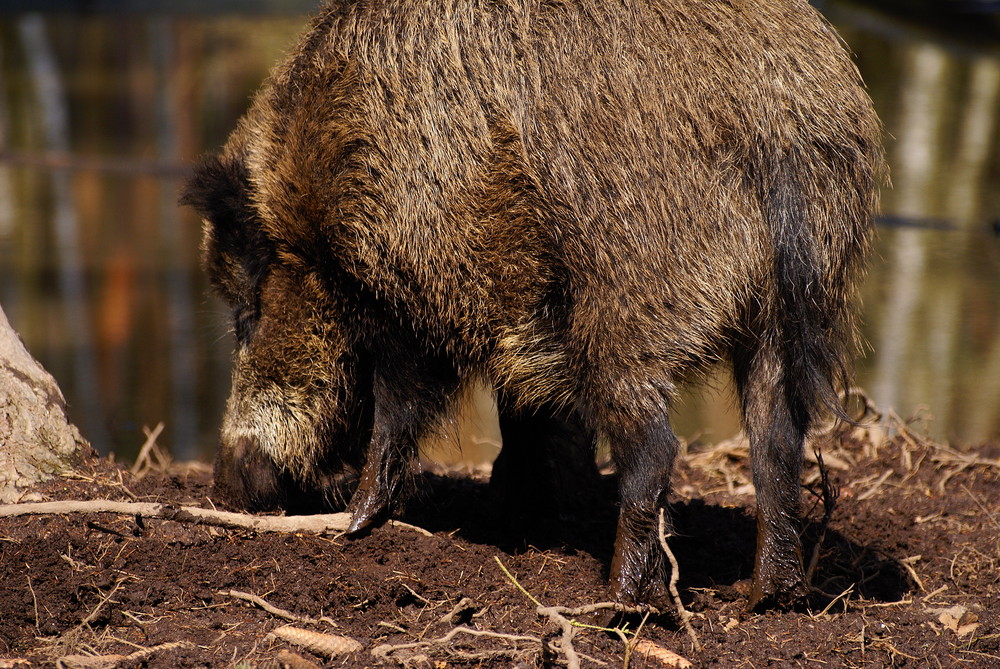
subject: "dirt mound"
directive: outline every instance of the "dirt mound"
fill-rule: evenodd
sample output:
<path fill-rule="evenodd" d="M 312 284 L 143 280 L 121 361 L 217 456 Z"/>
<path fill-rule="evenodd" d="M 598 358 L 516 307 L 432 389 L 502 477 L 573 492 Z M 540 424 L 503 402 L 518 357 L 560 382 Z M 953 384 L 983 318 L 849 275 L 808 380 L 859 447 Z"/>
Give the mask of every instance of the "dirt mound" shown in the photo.
<path fill-rule="evenodd" d="M 608 631 L 585 626 L 609 619 L 609 611 L 585 608 L 603 599 L 614 526 L 613 474 L 585 496 L 576 512 L 556 517 L 541 508 L 532 528 L 511 522 L 496 508 L 482 472 L 460 476 L 424 473 L 402 520 L 431 532 L 390 525 L 357 540 L 305 532 L 269 532 L 219 527 L 178 514 L 166 519 L 116 513 L 0 517 L 0 659 L 0 667 L 181 667 L 450 666 L 623 665 L 632 667 L 695 666 L 1000 666 L 1000 445 L 965 451 L 923 441 L 904 429 L 889 439 L 858 429 L 820 439 L 829 480 L 825 495 L 818 465 L 807 467 L 805 555 L 817 593 L 812 609 L 747 615 L 744 582 L 752 574 L 755 531 L 745 443 L 736 440 L 705 448 L 691 447 L 678 466 L 673 500 L 676 528 L 669 544 L 679 564 L 679 593 L 690 618 L 690 631 L 680 624 L 680 613 L 618 615 L 619 629 Z M 205 464 L 154 468 L 140 477 L 106 460 L 93 460 L 83 471 L 38 490 L 37 500 L 113 500 L 210 508 L 210 471 Z"/>

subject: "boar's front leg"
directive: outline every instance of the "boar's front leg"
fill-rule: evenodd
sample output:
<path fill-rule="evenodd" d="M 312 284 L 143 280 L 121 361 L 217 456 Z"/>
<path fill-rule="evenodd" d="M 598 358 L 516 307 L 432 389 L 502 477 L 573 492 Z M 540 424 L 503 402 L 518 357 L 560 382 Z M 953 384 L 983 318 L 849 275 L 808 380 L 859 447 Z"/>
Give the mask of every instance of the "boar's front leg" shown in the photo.
<path fill-rule="evenodd" d="M 387 365 L 388 372 L 377 373 L 374 384 L 374 418 L 371 441 L 358 486 L 347 509 L 353 518 L 348 529 L 348 534 L 358 534 L 377 526 L 386 521 L 404 496 L 409 482 L 411 465 L 417 456 L 419 441 L 440 418 L 457 384 L 453 376 L 439 370 L 432 374 L 427 368 L 408 367 L 401 365 Z"/>
<path fill-rule="evenodd" d="M 358 534 L 381 524 L 391 515 L 402 495 L 410 465 L 417 452 L 417 440 L 399 421 L 388 417 L 387 412 L 376 409 L 375 423 L 368 455 L 358 484 L 347 510 L 353 516 L 348 530 L 348 534 Z"/>
<path fill-rule="evenodd" d="M 669 535 L 670 525 L 666 507 L 672 466 L 679 447 L 679 441 L 674 434 L 664 413 L 661 419 L 637 425 L 629 430 L 607 430 L 606 435 L 611 444 L 612 454 L 619 478 L 619 517 L 610 575 L 612 596 L 618 601 L 625 603 L 646 603 L 659 606 L 666 602 L 666 563 L 659 541 L 658 521 L 662 509 L 666 524 L 665 530 Z"/>

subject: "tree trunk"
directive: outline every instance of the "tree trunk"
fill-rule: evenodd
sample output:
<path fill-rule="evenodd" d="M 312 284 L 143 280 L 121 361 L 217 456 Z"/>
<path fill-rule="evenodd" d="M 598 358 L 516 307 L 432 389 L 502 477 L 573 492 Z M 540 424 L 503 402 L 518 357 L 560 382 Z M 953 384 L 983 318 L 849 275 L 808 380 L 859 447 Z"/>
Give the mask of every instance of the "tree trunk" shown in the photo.
<path fill-rule="evenodd" d="M 65 400 L 55 381 L 27 351 L 0 307 L 0 503 L 16 502 L 28 487 L 67 470 L 80 460 L 89 446 L 75 426 L 69 423 L 66 413 Z"/>

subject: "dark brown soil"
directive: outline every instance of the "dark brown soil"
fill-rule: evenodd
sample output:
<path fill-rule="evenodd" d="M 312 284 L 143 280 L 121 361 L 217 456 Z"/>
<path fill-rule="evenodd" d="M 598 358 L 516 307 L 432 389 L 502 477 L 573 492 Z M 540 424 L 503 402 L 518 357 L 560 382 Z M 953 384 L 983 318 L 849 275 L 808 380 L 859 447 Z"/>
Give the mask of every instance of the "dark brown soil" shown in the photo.
<path fill-rule="evenodd" d="M 505 520 L 481 476 L 425 474 L 402 519 L 433 531 L 430 537 L 402 527 L 384 527 L 361 539 L 303 534 L 268 534 L 109 514 L 0 518 L 0 659 L 0 667 L 282 667 L 410 665 L 507 667 L 567 664 L 559 629 L 516 584 L 543 605 L 576 607 L 602 601 L 613 532 L 613 476 L 562 518 L 539 508 L 539 526 L 525 532 Z M 747 614 L 744 582 L 751 575 L 755 531 L 744 444 L 734 441 L 707 448 L 692 447 L 677 469 L 673 509 L 677 532 L 669 543 L 679 563 L 679 589 L 701 647 L 699 651 L 674 614 L 628 619 L 625 635 L 580 626 L 571 642 L 583 666 L 674 667 L 667 649 L 698 666 L 753 667 L 1000 667 L 1000 445 L 960 451 L 925 442 L 907 433 L 886 441 L 859 430 L 824 443 L 825 461 L 840 494 L 820 548 L 812 585 L 839 598 L 832 603 L 820 597 L 802 610 Z M 209 468 L 203 465 L 175 466 L 137 478 L 110 461 L 94 459 L 80 474 L 44 486 L 36 500 L 112 499 L 212 506 Z M 358 640 L 363 649 L 333 657 L 268 634 L 284 625 Z M 804 491 L 810 521 L 804 531 L 807 564 L 822 529 L 823 504 Z M 258 596 L 273 606 L 316 621 L 291 623 L 229 593 L 230 589 Z M 490 635 L 455 632 L 448 643 L 434 643 L 458 626 Z M 807 468 L 806 486 L 818 488 L 817 466 Z M 580 622 L 594 624 L 596 616 L 579 616 Z"/>

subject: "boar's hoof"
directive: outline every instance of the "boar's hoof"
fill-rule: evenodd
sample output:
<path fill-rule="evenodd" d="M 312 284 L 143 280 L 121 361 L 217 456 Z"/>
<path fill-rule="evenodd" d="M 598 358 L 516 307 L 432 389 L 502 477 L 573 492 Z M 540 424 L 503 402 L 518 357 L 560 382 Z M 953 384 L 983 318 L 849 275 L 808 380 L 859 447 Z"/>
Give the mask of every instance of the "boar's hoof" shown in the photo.
<path fill-rule="evenodd" d="M 800 570 L 796 570 L 780 578 L 774 574 L 769 574 L 765 576 L 755 575 L 751 588 L 747 608 L 748 612 L 760 611 L 768 609 L 790 609 L 805 602 L 809 593 Z"/>
<path fill-rule="evenodd" d="M 365 486 L 363 482 L 352 498 L 347 510 L 353 516 L 347 531 L 349 535 L 361 535 L 383 524 L 388 518 L 392 510 L 391 496 L 378 485 Z"/>
<path fill-rule="evenodd" d="M 622 604 L 639 606 L 644 605 L 649 605 L 663 611 L 670 611 L 673 607 L 668 590 L 663 581 L 643 578 L 624 583 L 616 579 L 612 584 L 610 590 L 611 599 Z"/>
<path fill-rule="evenodd" d="M 666 570 L 651 546 L 648 553 L 635 553 L 616 555 L 612 562 L 611 569 L 612 577 L 610 587 L 610 595 L 613 601 L 628 605 L 636 605 L 647 604 L 662 610 L 668 610 L 672 607 L 670 597 L 666 585 Z M 655 550 L 660 550 L 656 545 Z"/>

